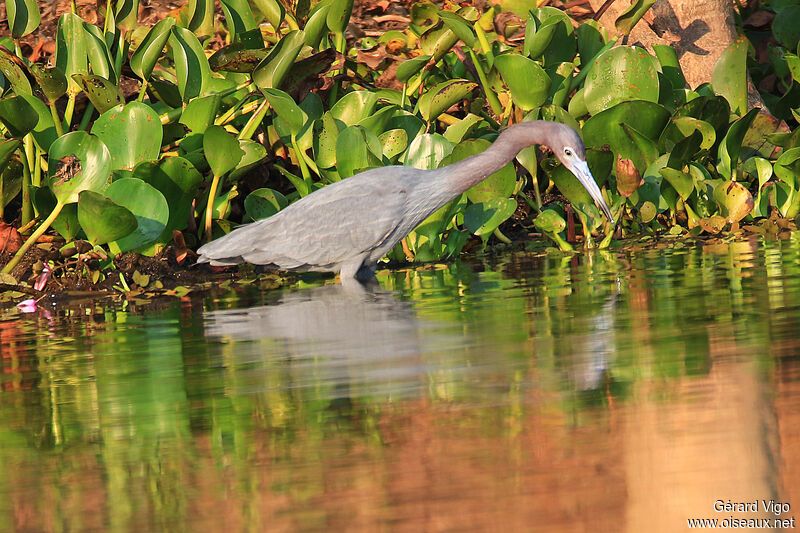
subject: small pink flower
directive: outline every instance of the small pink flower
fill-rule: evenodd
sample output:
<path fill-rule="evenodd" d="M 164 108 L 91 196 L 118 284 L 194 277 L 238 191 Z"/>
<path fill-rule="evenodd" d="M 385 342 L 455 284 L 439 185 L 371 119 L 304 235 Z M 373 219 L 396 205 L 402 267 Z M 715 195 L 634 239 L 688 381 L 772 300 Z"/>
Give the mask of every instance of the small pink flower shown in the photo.
<path fill-rule="evenodd" d="M 17 304 L 17 308 L 24 313 L 34 313 L 37 309 L 37 301 L 34 299 L 27 299 Z"/>
<path fill-rule="evenodd" d="M 48 264 L 44 264 L 42 272 L 37 279 L 34 285 L 34 289 L 41 292 L 44 288 L 48 280 L 52 270 Z M 33 313 L 38 309 L 37 300 L 32 298 L 23 301 L 17 304 L 17 308 L 26 313 Z"/>
<path fill-rule="evenodd" d="M 49 278 L 51 271 L 49 265 L 45 263 L 42 272 L 35 282 L 34 289 L 41 292 L 44 288 Z"/>

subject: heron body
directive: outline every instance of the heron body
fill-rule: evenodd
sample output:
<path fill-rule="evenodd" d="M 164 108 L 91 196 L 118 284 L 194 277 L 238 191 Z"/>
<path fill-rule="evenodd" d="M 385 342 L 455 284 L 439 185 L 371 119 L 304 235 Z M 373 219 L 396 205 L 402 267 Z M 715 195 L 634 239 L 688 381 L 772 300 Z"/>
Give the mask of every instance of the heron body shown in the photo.
<path fill-rule="evenodd" d="M 483 152 L 440 169 L 424 170 L 402 166 L 391 166 L 371 169 L 322 188 L 295 202 L 271 217 L 245 225 L 199 248 L 198 263 L 221 265 L 248 263 L 273 266 L 283 271 L 308 271 L 339 272 L 343 281 L 372 274 L 378 261 L 431 214 L 511 161 L 523 148 L 536 144 L 547 145 L 567 168 L 572 171 L 613 223 L 611 214 L 585 162 L 585 148 L 576 131 L 562 124 L 543 121 L 530 121 L 509 127 L 500 134 L 492 146 Z"/>

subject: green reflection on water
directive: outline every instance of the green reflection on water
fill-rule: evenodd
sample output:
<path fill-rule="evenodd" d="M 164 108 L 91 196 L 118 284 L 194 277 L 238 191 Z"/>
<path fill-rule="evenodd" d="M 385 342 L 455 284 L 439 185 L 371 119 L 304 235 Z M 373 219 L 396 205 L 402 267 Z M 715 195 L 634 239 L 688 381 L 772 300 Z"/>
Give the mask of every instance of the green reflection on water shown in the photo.
<path fill-rule="evenodd" d="M 381 272 L 382 292 L 352 296 L 337 286 L 273 293 L 221 290 L 180 302 L 166 301 L 143 309 L 79 307 L 55 313 L 53 318 L 8 315 L 0 325 L 3 389 L 0 397 L 0 526 L 3 530 L 84 531 L 178 531 L 236 523 L 234 529 L 261 531 L 273 525 L 296 530 L 315 530 L 357 523 L 370 528 L 402 514 L 390 494 L 395 443 L 429 431 L 445 431 L 468 451 L 483 439 L 499 439 L 495 448 L 524 474 L 526 453 L 520 439 L 543 420 L 565 428 L 609 425 L 614 406 L 635 402 L 639 383 L 655 384 L 646 393 L 667 411 L 682 393 L 675 386 L 687 379 L 704 379 L 721 360 L 753 363 L 767 387 L 780 360 L 797 354 L 799 246 L 796 240 L 759 244 L 750 242 L 561 257 L 510 256 L 480 266 L 482 273 L 463 263 L 432 270 Z M 325 502 L 344 489 L 363 492 L 370 512 L 360 518 Z M 235 316 L 224 310 L 254 308 Z M 410 444 L 407 461 L 416 457 Z"/>

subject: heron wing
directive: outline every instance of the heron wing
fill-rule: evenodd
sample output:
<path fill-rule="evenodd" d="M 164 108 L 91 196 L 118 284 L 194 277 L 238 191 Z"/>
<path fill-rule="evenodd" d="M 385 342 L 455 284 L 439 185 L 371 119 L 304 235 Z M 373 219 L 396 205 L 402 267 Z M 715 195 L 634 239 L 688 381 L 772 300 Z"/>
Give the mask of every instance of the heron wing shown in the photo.
<path fill-rule="evenodd" d="M 407 209 L 406 202 L 413 180 L 404 179 L 415 175 L 409 167 L 386 167 L 366 172 L 328 186 L 306 197 L 273 216 L 236 229 L 228 235 L 203 246 L 198 251 L 204 260 L 221 261 L 240 258 L 245 261 L 257 264 L 272 264 L 284 269 L 293 269 L 313 267 L 331 267 L 378 247 L 394 232 Z"/>

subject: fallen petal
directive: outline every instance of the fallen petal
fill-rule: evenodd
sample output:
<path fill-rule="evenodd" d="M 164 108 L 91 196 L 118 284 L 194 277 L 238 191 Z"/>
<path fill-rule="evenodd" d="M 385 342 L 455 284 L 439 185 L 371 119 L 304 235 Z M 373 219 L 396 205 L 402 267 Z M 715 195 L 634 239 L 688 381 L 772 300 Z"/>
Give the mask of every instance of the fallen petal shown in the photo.
<path fill-rule="evenodd" d="M 17 308 L 21 311 L 25 313 L 34 313 L 37 309 L 37 303 L 35 299 L 27 299 L 17 304 Z"/>

